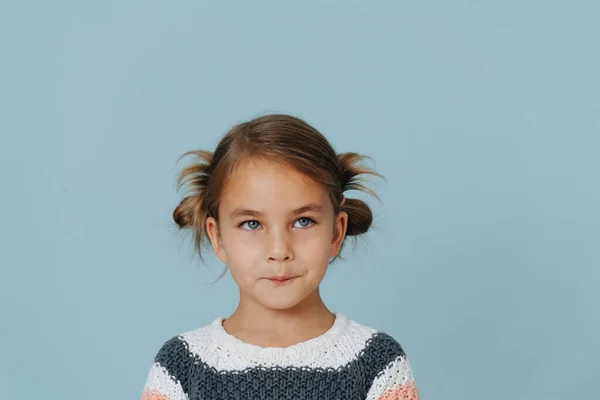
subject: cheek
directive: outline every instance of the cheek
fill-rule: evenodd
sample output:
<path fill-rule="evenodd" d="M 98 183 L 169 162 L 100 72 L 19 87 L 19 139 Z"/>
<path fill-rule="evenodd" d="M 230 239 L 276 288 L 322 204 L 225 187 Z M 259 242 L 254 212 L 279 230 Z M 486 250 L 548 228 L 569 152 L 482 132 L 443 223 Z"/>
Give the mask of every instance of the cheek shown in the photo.
<path fill-rule="evenodd" d="M 296 239 L 294 247 L 298 255 L 307 260 L 319 261 L 317 260 L 327 259 L 331 248 L 332 232 L 327 229 L 320 229 L 310 233 L 309 231 L 300 233 Z"/>
<path fill-rule="evenodd" d="M 261 247 L 257 240 L 250 235 L 243 232 L 237 232 L 224 238 L 224 245 L 227 255 L 228 265 L 232 275 L 239 284 L 252 281 L 257 268 L 262 259 L 262 252 Z"/>

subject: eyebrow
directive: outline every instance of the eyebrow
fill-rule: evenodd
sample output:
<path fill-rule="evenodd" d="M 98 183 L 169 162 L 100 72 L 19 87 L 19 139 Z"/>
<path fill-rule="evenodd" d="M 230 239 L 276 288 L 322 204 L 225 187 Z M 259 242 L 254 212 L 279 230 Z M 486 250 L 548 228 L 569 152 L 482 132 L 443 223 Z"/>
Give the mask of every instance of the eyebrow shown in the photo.
<path fill-rule="evenodd" d="M 236 208 L 230 213 L 229 218 L 232 219 L 237 219 L 243 217 L 251 217 L 256 218 L 263 217 L 265 213 L 256 210 L 241 208 Z M 315 203 L 311 203 L 291 211 L 289 215 L 296 215 L 311 211 L 313 212 L 322 213 L 323 207 Z"/>

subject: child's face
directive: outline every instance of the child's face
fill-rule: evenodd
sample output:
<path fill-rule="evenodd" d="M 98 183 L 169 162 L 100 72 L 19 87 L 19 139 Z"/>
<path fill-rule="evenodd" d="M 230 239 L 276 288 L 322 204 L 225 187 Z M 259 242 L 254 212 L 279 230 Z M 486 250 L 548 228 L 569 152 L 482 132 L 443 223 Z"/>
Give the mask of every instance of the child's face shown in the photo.
<path fill-rule="evenodd" d="M 240 288 L 242 301 L 252 301 L 270 309 L 286 309 L 296 306 L 316 291 L 326 272 L 330 258 L 336 256 L 340 250 L 346 232 L 347 215 L 344 211 L 334 215 L 333 206 L 326 190 L 312 179 L 290 167 L 264 160 L 253 160 L 239 166 L 226 183 L 221 194 L 218 225 L 214 218 L 207 218 L 206 226 L 213 248 L 221 261 L 227 263 L 234 279 Z M 282 282 L 271 278 L 286 277 L 292 278 Z"/>

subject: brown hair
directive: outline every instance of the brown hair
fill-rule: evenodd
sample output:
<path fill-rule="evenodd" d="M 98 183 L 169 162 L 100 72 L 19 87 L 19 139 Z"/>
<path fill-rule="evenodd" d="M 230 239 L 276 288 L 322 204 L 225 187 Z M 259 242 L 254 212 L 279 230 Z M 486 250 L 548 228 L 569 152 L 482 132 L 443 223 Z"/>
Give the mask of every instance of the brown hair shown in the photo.
<path fill-rule="evenodd" d="M 328 140 L 317 130 L 299 118 L 283 114 L 269 114 L 239 124 L 230 129 L 219 142 L 214 152 L 201 150 L 185 152 L 179 159 L 188 155 L 196 155 L 197 161 L 180 172 L 177 182 L 177 189 L 187 185 L 188 193 L 173 212 L 173 219 L 180 228 L 193 228 L 195 248 L 202 260 L 202 246 L 206 241 L 205 221 L 210 216 L 218 220 L 219 197 L 225 179 L 239 163 L 252 158 L 261 158 L 283 163 L 294 167 L 325 187 L 329 192 L 335 213 L 345 211 L 348 215 L 347 236 L 356 236 L 367 232 L 373 222 L 373 216 L 370 208 L 363 200 L 346 198 L 345 204 L 341 205 L 343 193 L 348 190 L 357 190 L 365 192 L 377 198 L 375 192 L 365 185 L 361 175 L 368 174 L 383 177 L 378 173 L 360 164 L 367 157 L 353 152 L 336 154 Z"/>

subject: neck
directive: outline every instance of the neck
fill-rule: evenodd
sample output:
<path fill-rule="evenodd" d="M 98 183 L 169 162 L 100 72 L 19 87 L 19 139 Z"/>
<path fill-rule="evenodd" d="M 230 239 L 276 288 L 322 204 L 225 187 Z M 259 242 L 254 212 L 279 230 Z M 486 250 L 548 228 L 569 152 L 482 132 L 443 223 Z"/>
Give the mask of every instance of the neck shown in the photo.
<path fill-rule="evenodd" d="M 336 316 L 328 310 L 321 298 L 318 287 L 310 296 L 294 307 L 282 310 L 267 308 L 241 295 L 239 305 L 233 314 L 223 322 L 223 326 L 230 333 L 248 342 L 259 342 L 264 345 L 289 345 L 316 337 L 327 331 L 332 326 Z"/>

